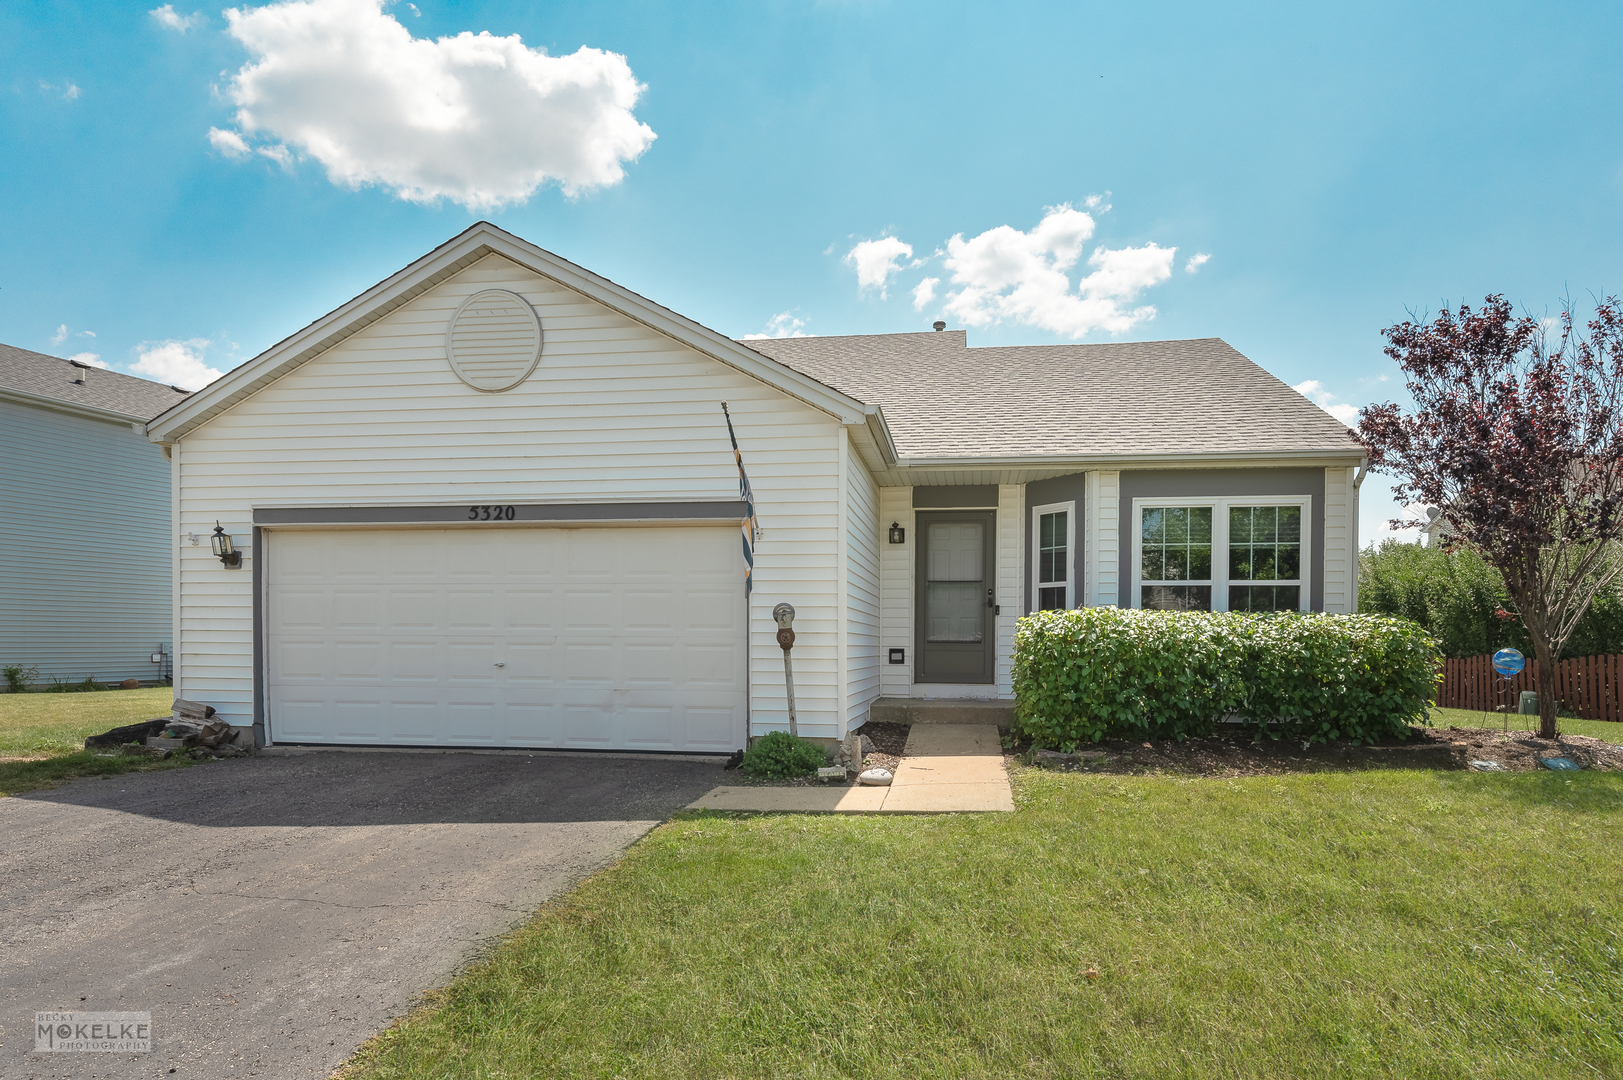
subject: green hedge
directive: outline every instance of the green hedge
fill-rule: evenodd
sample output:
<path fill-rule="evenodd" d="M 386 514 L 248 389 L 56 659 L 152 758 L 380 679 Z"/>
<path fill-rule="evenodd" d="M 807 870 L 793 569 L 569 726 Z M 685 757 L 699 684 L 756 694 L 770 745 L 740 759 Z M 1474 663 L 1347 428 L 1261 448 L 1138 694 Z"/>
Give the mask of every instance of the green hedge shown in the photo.
<path fill-rule="evenodd" d="M 1438 647 L 1422 628 L 1407 620 L 1368 615 L 1262 614 L 1145 611 L 1097 607 L 1036 613 L 1018 621 L 1014 663 L 1017 733 L 1044 747 L 1069 747 L 1106 738 L 1186 737 L 1207 734 L 1226 716 L 1237 716 L 1260 735 L 1318 741 L 1345 738 L 1360 742 L 1407 736 L 1409 724 L 1425 721 L 1440 678 Z"/>

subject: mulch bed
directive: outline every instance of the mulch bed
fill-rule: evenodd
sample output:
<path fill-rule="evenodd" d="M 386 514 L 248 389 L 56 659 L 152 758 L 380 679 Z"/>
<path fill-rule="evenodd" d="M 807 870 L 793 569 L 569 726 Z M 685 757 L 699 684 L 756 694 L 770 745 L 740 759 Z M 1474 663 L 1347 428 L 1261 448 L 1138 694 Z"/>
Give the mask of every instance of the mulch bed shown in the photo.
<path fill-rule="evenodd" d="M 1373 768 L 1469 769 L 1472 760 L 1496 761 L 1512 772 L 1541 770 L 1540 758 L 1562 756 L 1569 758 L 1587 770 L 1623 771 L 1623 747 L 1585 736 L 1565 735 L 1554 741 L 1541 740 L 1529 733 L 1453 727 L 1419 730 L 1408 742 L 1364 747 L 1343 742 L 1303 746 L 1301 742 L 1271 741 L 1221 735 L 1182 741 L 1105 741 L 1082 748 L 1090 758 L 1079 759 L 1018 746 L 1006 755 L 1009 761 L 1065 771 L 1111 774 L 1169 774 L 1220 778 Z"/>

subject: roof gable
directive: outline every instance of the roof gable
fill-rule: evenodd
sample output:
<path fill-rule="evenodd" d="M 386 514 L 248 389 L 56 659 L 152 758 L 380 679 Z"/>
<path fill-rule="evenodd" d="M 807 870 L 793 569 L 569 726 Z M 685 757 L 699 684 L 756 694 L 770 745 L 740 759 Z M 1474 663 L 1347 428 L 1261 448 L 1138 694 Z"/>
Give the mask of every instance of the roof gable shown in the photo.
<path fill-rule="evenodd" d="M 167 442 L 179 438 L 440 283 L 491 254 L 498 254 L 540 275 L 576 291 L 657 332 L 779 390 L 847 424 L 875 423 L 878 410 L 851 398 L 805 374 L 783 366 L 730 339 L 486 222 L 479 222 L 445 244 L 222 377 L 188 401 L 158 416 L 147 428 L 150 439 Z"/>

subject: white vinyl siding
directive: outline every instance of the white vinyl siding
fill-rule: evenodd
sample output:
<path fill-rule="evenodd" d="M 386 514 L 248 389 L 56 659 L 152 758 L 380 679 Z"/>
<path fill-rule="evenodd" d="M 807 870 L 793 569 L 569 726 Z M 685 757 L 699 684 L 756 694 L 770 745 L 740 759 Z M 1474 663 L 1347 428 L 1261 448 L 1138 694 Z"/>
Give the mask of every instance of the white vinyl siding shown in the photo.
<path fill-rule="evenodd" d="M 999 697 L 1013 697 L 1012 678 L 1014 638 L 1018 620 L 1022 614 L 1026 565 L 1024 540 L 1025 484 L 1001 484 L 998 489 L 996 570 L 996 594 L 999 613 L 996 617 L 996 685 Z"/>
<path fill-rule="evenodd" d="M 256 507 L 737 499 L 738 478 L 719 402 L 728 400 L 760 517 L 751 618 L 751 711 L 757 733 L 787 724 L 781 654 L 773 640 L 772 605 L 785 599 L 797 607 L 795 661 L 798 715 L 804 735 L 836 738 L 848 707 L 837 687 L 840 427 L 834 419 L 500 256 L 491 255 L 411 301 L 187 435 L 182 442 L 180 676 L 183 695 L 215 705 L 234 724 L 248 724 L 252 713 L 251 520 Z M 466 296 L 488 287 L 510 288 L 534 305 L 543 323 L 546 344 L 537 370 L 514 390 L 491 395 L 468 388 L 452 373 L 443 351 L 446 322 Z M 225 570 L 203 547 L 188 546 L 186 533 L 210 530 L 219 517 L 246 554 L 242 571 Z"/>
<path fill-rule="evenodd" d="M 0 476 L 4 476 L 5 496 L 0 502 L 0 663 L 39 668 L 39 680 L 119 682 L 127 678 L 157 679 L 163 672 L 149 657 L 160 645 L 171 641 L 170 468 L 159 448 L 125 424 L 0 399 Z"/>
<path fill-rule="evenodd" d="M 1089 503 L 1083 520 L 1088 539 L 1087 545 L 1088 561 L 1085 577 L 1089 598 L 1085 603 L 1089 606 L 1111 606 L 1120 604 L 1118 585 L 1119 569 L 1119 530 L 1120 472 L 1098 470 L 1087 473 L 1087 488 Z"/>
<path fill-rule="evenodd" d="M 1353 577 L 1356 573 L 1355 527 L 1356 509 L 1356 490 L 1352 487 L 1356 469 L 1348 467 L 1330 467 L 1325 470 L 1324 563 L 1324 611 L 1346 613 L 1354 611 L 1353 596 L 1354 590 Z"/>
<path fill-rule="evenodd" d="M 913 553 L 916 537 L 911 487 L 887 487 L 879 489 L 881 644 L 880 688 L 882 696 L 904 698 L 910 695 L 915 656 L 913 627 L 914 583 Z M 889 544 L 889 529 L 894 522 L 906 530 L 903 544 Z M 902 649 L 905 663 L 896 666 L 889 662 L 890 649 Z"/>
<path fill-rule="evenodd" d="M 878 518 L 879 491 L 857 453 L 847 450 L 845 474 L 845 582 L 847 639 L 845 650 L 846 660 L 847 729 L 858 726 L 865 721 L 869 704 L 879 695 L 880 669 L 880 546 L 883 538 Z"/>

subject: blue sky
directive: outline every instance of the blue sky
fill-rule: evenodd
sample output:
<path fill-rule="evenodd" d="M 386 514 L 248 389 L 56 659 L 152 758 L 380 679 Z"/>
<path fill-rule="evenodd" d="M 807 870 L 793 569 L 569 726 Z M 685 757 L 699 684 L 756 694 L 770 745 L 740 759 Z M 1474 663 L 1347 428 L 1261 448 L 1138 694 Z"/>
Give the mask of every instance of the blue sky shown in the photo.
<path fill-rule="evenodd" d="M 969 329 L 971 345 L 1221 336 L 1293 386 L 1309 382 L 1332 409 L 1402 395 L 1377 333 L 1407 312 L 1499 291 L 1540 314 L 1571 295 L 1623 291 L 1622 7 L 1610 4 L 1119 5 L 823 3 L 671 4 L 322 1 L 224 13 L 216 6 L 31 2 L 0 6 L 0 342 L 150 373 L 228 370 L 483 217 L 722 332 L 831 334 L 923 330 L 937 316 Z M 466 92 L 467 124 L 437 116 L 436 77 Z M 1365 486 L 1364 539 L 1392 512 L 1378 476 Z M 570 84 L 541 100 L 525 73 Z M 919 307 L 914 290 L 931 277 L 935 298 Z M 362 55 L 326 55 L 333 40 Z"/>

